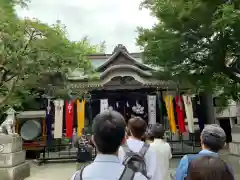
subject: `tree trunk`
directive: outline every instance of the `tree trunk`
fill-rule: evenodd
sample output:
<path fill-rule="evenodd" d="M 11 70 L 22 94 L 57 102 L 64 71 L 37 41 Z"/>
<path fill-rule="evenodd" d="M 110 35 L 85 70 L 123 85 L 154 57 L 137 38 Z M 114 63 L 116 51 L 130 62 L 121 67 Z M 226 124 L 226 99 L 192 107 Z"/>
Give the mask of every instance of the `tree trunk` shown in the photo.
<path fill-rule="evenodd" d="M 204 92 L 200 93 L 200 102 L 202 107 L 203 105 L 203 113 L 202 111 L 204 119 L 206 125 L 207 124 L 214 124 L 216 123 L 215 112 L 214 106 L 213 103 L 213 96 L 211 92 Z"/>
<path fill-rule="evenodd" d="M 11 96 L 15 89 L 16 85 L 17 81 L 18 83 L 19 77 L 18 75 L 17 78 L 12 82 L 11 87 L 10 87 L 8 92 L 4 98 L 0 99 L 0 107 L 4 107 L 2 106 L 6 105 L 7 102 Z"/>

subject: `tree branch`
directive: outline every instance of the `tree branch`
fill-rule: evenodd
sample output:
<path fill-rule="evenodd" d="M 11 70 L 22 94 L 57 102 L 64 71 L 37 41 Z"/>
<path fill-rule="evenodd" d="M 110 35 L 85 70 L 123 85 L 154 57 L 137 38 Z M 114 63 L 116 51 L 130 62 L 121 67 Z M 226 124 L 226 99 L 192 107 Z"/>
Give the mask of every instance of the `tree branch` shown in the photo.
<path fill-rule="evenodd" d="M 8 78 L 4 80 L 6 82 L 12 80 L 15 76 L 16 78 L 11 85 L 11 86 L 7 94 L 0 102 L 0 107 L 4 105 L 8 100 L 11 96 L 15 89 L 16 85 L 16 83 L 17 83 L 19 79 L 21 74 L 22 74 L 22 70 L 23 66 L 22 62 L 20 62 L 19 67 L 19 71 L 18 75 L 14 75 Z M 34 36 L 34 35 L 36 31 L 32 31 L 30 36 L 28 40 L 23 49 L 23 51 L 26 51 L 31 41 L 33 40 Z M 19 55 L 23 55 L 24 54 L 21 54 L 25 52 L 18 51 L 17 56 L 18 57 Z M 2 76 L 0 83 L 3 83 L 2 78 L 4 77 Z M 5 77 L 6 78 L 6 75 L 4 75 Z M 5 67 L 3 66 L 2 66 L 3 68 Z"/>
<path fill-rule="evenodd" d="M 2 70 L 4 71 L 1 76 L 0 79 L 0 87 L 4 82 L 8 82 L 6 81 L 7 77 L 7 76 L 10 71 L 11 70 Z M 10 80 L 13 78 L 9 79 Z"/>
<path fill-rule="evenodd" d="M 16 85 L 17 81 L 18 83 L 19 77 L 18 75 L 17 77 L 13 83 L 12 84 L 7 95 L 2 99 L 0 101 L 0 107 L 4 106 L 5 104 L 11 96 L 14 90 L 15 90 Z"/>
<path fill-rule="evenodd" d="M 240 76 L 237 75 L 239 74 L 235 72 L 229 67 L 227 67 L 226 64 L 223 68 L 223 73 L 229 77 L 229 78 L 238 83 L 240 83 Z"/>
<path fill-rule="evenodd" d="M 9 82 L 11 80 L 15 77 L 16 77 L 16 74 L 13 75 L 5 79 L 5 82 Z"/>

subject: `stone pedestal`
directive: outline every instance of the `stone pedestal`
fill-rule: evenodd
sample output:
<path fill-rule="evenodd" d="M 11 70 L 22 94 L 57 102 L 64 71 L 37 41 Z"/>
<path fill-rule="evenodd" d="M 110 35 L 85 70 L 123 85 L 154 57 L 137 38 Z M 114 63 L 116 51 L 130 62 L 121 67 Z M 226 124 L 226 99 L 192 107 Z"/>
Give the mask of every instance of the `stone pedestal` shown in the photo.
<path fill-rule="evenodd" d="M 30 176 L 30 168 L 29 164 L 25 162 L 26 157 L 26 153 L 22 148 L 22 139 L 20 136 L 0 135 L 0 174 L 1 180 L 23 180 L 28 177 Z"/>
<path fill-rule="evenodd" d="M 233 142 L 229 143 L 229 148 L 230 154 L 237 156 L 239 156 L 240 158 L 240 127 L 239 125 L 235 125 L 232 129 L 232 141 Z"/>
<path fill-rule="evenodd" d="M 240 158 L 240 141 L 239 143 L 235 142 L 231 142 L 230 144 L 229 142 L 229 148 L 230 154 L 237 156 L 239 156 Z"/>

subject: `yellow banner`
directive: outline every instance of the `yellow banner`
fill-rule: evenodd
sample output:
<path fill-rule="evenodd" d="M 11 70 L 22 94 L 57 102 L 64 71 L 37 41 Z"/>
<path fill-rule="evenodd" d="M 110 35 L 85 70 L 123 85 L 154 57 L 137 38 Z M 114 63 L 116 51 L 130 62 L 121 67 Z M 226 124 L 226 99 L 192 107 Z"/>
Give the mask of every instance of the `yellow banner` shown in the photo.
<path fill-rule="evenodd" d="M 84 128 L 85 118 L 85 100 L 82 100 L 81 103 L 78 99 L 77 101 L 77 119 L 78 125 L 77 132 L 78 136 L 81 136 L 82 134 L 82 129 Z"/>
<path fill-rule="evenodd" d="M 170 94 L 169 96 L 165 96 L 164 100 L 165 102 L 166 107 L 169 121 L 170 127 L 170 129 L 172 133 L 176 133 L 177 130 L 175 121 L 174 112 L 173 102 L 173 98 Z"/>

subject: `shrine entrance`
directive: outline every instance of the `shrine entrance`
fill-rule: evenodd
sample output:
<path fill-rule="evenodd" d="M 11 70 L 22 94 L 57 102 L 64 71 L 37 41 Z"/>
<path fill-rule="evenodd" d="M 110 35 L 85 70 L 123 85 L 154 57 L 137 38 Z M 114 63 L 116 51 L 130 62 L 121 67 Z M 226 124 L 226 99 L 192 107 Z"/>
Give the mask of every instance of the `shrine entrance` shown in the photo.
<path fill-rule="evenodd" d="M 148 108 L 147 95 L 156 95 L 156 89 L 152 88 L 147 88 L 143 89 L 137 89 L 133 90 L 129 89 L 107 90 L 95 90 L 91 91 L 92 111 L 92 117 L 93 117 L 100 112 L 100 100 L 103 99 L 108 99 L 108 104 L 112 109 L 117 111 L 120 112 L 125 118 L 127 122 L 130 119 L 132 115 L 138 116 L 142 117 L 148 124 Z M 157 113 L 156 122 L 160 123 L 159 119 L 159 113 Z"/>
<path fill-rule="evenodd" d="M 180 157 L 186 154 L 191 154 L 199 152 L 200 148 L 200 132 L 201 131 L 197 130 L 193 133 L 180 133 L 178 130 L 178 133 L 174 134 L 170 131 L 170 127 L 165 105 L 162 99 L 160 94 L 165 94 L 167 91 L 158 91 L 154 88 L 147 88 L 143 89 L 130 90 L 128 89 L 108 90 L 95 90 L 91 91 L 91 112 L 92 112 L 91 116 L 94 117 L 100 112 L 100 104 L 102 99 L 108 99 L 108 105 L 113 109 L 121 113 L 125 117 L 126 123 L 130 119 L 132 115 L 142 117 L 149 125 L 149 129 L 151 125 L 147 122 L 149 121 L 148 107 L 148 103 L 147 96 L 151 95 L 155 96 L 159 99 L 156 104 L 156 123 L 163 124 L 166 130 L 166 134 L 167 140 L 171 145 L 173 157 Z M 136 110 L 136 108 L 139 104 L 139 110 Z M 197 123 L 197 121 L 194 122 Z"/>

